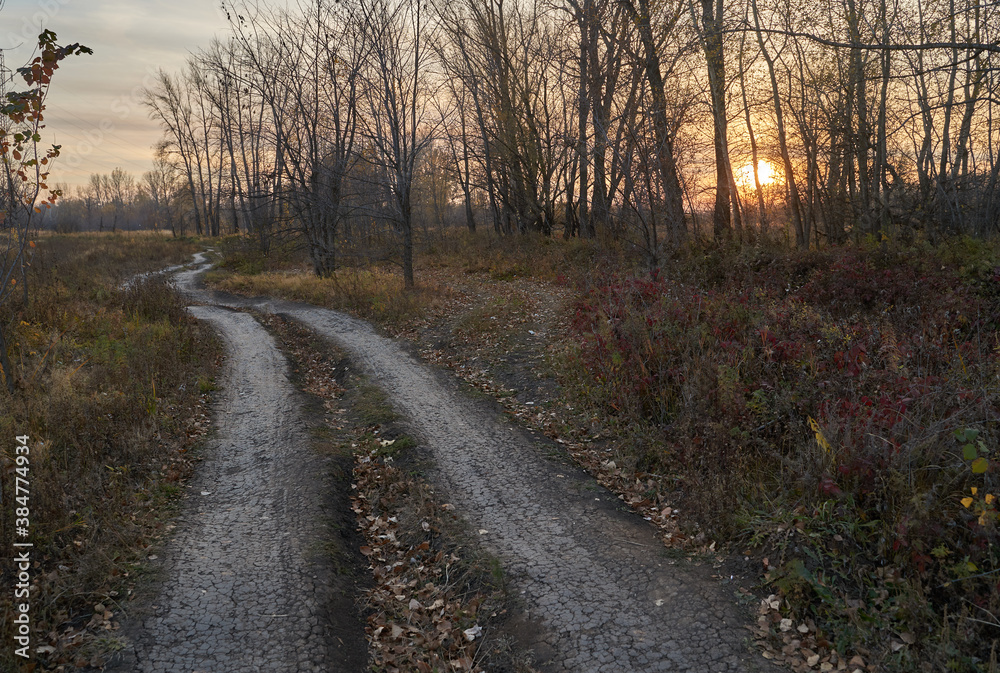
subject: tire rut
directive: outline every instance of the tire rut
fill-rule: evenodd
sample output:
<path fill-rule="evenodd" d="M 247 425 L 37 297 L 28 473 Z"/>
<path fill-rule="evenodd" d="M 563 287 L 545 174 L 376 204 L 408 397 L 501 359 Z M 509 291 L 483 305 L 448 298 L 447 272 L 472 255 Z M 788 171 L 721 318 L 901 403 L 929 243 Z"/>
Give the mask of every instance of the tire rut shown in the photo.
<path fill-rule="evenodd" d="M 252 307 L 293 318 L 347 350 L 407 417 L 435 460 L 431 478 L 479 533 L 485 546 L 498 555 L 525 608 L 523 635 L 546 673 L 583 672 L 738 671 L 777 670 L 764 659 L 748 650 L 744 620 L 731 597 L 701 569 L 674 565 L 651 527 L 630 512 L 619 511 L 618 499 L 579 469 L 551 461 L 528 434 L 459 392 L 452 378 L 417 360 L 392 340 L 379 336 L 369 324 L 332 310 L 269 298 L 245 299 L 197 288 L 198 269 L 176 275 L 178 288 L 205 303 L 236 308 Z"/>
<path fill-rule="evenodd" d="M 143 673 L 231 673 L 235 671 L 289 672 L 362 670 L 365 659 L 361 627 L 353 643 L 347 633 L 339 633 L 330 616 L 330 571 L 322 549 L 329 533 L 324 530 L 326 490 L 321 476 L 328 471 L 325 460 L 311 450 L 300 419 L 298 394 L 287 378 L 287 362 L 266 330 L 251 315 L 213 306 L 188 307 L 198 319 L 209 321 L 223 338 L 228 356 L 215 412 L 218 431 L 193 482 L 177 524 L 178 532 L 163 549 L 163 586 L 130 634 L 132 643 L 107 670 Z"/>

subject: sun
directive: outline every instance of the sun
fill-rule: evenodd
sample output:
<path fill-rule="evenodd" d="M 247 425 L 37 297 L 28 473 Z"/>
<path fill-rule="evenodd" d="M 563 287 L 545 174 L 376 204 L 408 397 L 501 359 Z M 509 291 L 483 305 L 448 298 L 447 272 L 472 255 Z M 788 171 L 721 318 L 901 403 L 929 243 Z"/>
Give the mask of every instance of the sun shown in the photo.
<path fill-rule="evenodd" d="M 762 187 L 766 187 L 776 183 L 778 180 L 778 176 L 773 165 L 764 159 L 757 162 L 758 170 L 758 178 Z M 754 189 L 754 178 L 752 163 L 748 163 L 737 170 L 735 177 L 736 181 L 740 188 L 745 189 Z"/>

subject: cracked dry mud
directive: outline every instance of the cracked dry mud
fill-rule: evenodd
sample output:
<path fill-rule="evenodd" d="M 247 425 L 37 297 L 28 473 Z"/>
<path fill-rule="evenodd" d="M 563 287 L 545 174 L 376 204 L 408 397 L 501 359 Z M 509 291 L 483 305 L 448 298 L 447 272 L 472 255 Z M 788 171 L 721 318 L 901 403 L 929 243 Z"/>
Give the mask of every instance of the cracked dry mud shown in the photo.
<path fill-rule="evenodd" d="M 129 647 L 110 668 L 145 673 L 176 673 L 295 672 L 345 670 L 332 662 L 360 658 L 340 656 L 338 639 L 326 614 L 329 605 L 327 571 L 321 557 L 323 537 L 323 460 L 311 451 L 300 429 L 296 392 L 286 377 L 287 362 L 268 333 L 250 315 L 212 306 L 191 306 L 194 316 L 212 323 L 223 337 L 229 354 L 220 401 L 216 407 L 218 435 L 193 485 L 175 536 L 165 549 L 165 583 Z"/>
<path fill-rule="evenodd" d="M 547 459 L 537 440 L 462 393 L 453 379 L 412 357 L 394 341 L 380 336 L 366 323 L 328 309 L 266 298 L 250 300 L 199 289 L 196 275 L 210 265 L 176 275 L 178 289 L 208 306 L 193 308 L 197 316 L 214 321 L 233 349 L 236 373 L 227 387 L 228 412 L 220 415 L 221 434 L 247 433 L 248 450 L 238 451 L 234 440 L 223 440 L 233 451 L 212 464 L 203 483 L 215 483 L 214 492 L 172 548 L 178 559 L 165 593 L 163 614 L 147 623 L 145 670 L 317 670 L 325 655 L 322 624 L 314 618 L 316 587 L 309 571 L 296 566 L 309 523 L 308 487 L 295 491 L 293 478 L 271 491 L 266 470 L 287 469 L 288 422 L 296 416 L 273 342 L 250 317 L 217 307 L 255 308 L 291 317 L 348 350 L 408 420 L 433 457 L 432 481 L 480 535 L 485 546 L 499 556 L 515 592 L 523 598 L 522 637 L 546 673 L 688 671 L 709 672 L 775 670 L 767 661 L 747 649 L 747 631 L 732 598 L 700 568 L 672 564 L 651 527 L 633 514 L 619 510 L 617 499 L 582 471 Z M 286 527 L 290 502 L 304 508 L 299 530 Z M 223 655 L 259 667 L 221 666 Z M 259 362 L 240 372 L 240 362 Z M 235 480 L 228 477 L 230 467 L 238 468 Z M 287 618 L 265 617 L 287 611 Z M 192 665 L 170 667 L 180 660 Z"/>

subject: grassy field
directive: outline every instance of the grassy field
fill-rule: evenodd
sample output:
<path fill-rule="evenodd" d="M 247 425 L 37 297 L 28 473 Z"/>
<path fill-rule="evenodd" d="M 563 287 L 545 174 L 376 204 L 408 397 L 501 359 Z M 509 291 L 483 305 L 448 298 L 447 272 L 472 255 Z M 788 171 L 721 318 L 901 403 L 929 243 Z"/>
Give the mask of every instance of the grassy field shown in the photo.
<path fill-rule="evenodd" d="M 565 241 L 534 235 L 498 238 L 488 232 L 453 231 L 427 239 L 417 260 L 416 288 L 404 293 L 402 274 L 397 266 L 386 263 L 368 267 L 343 266 L 331 277 L 321 279 L 312 274 L 304 249 L 291 245 L 266 257 L 254 252 L 241 238 L 226 238 L 219 244 L 222 260 L 219 268 L 206 273 L 206 281 L 218 289 L 250 295 L 266 294 L 342 310 L 384 326 L 399 326 L 439 309 L 455 292 L 455 284 L 438 282 L 436 271 L 461 274 L 471 279 L 485 277 L 494 281 L 533 278 L 560 283 L 586 278 L 593 268 L 611 269 L 621 266 L 621 252 L 609 252 L 592 242 L 576 239 Z"/>
<path fill-rule="evenodd" d="M 1000 617 L 996 446 L 1000 375 L 1000 256 L 993 245 L 959 239 L 937 248 L 884 244 L 801 252 L 763 245 L 739 248 L 689 247 L 652 273 L 585 242 L 462 234 L 431 241 L 418 259 L 417 277 L 434 285 L 408 295 L 401 294 L 396 270 L 342 271 L 337 279 L 322 280 L 296 275 L 297 262 L 277 263 L 270 274 L 230 274 L 222 286 L 257 293 L 276 293 L 346 310 L 396 328 L 401 320 L 434 323 L 433 301 L 463 285 L 479 287 L 481 296 L 449 316 L 437 315 L 437 327 L 464 341 L 492 338 L 481 322 L 500 316 L 492 307 L 511 302 L 512 280 L 524 278 L 574 296 L 563 317 L 571 326 L 546 350 L 562 389 L 563 433 L 601 427 L 603 459 L 589 467 L 613 466 L 609 484 L 622 487 L 627 502 L 669 504 L 684 511 L 682 540 L 713 540 L 760 578 L 757 591 L 766 596 L 755 634 L 770 655 L 804 671 L 832 661 L 868 670 L 995 671 Z M 474 348 L 478 372 L 494 347 Z M 373 310 L 398 301 L 406 310 Z"/>
<path fill-rule="evenodd" d="M 200 245 L 149 234 L 40 236 L 29 275 L 30 303 L 0 308 L 0 320 L 12 327 L 8 335 L 17 387 L 13 395 L 0 389 L 0 472 L 5 483 L 0 517 L 6 545 L 14 531 L 15 436 L 27 436 L 30 493 L 31 593 L 32 649 L 41 648 L 31 662 L 43 670 L 100 663 L 99 652 L 115 648 L 122 605 L 145 571 L 145 559 L 156 550 L 157 540 L 169 530 L 169 508 L 190 470 L 197 441 L 208 430 L 207 399 L 220 350 L 212 334 L 184 312 L 184 305 L 160 279 L 122 287 L 122 283 L 136 274 L 187 261 Z M 0 600 L 0 628 L 5 644 L 12 643 L 12 591 L 16 569 L 8 562 L 3 566 Z M 22 663 L 7 645 L 0 649 L 0 669 L 15 671 Z"/>

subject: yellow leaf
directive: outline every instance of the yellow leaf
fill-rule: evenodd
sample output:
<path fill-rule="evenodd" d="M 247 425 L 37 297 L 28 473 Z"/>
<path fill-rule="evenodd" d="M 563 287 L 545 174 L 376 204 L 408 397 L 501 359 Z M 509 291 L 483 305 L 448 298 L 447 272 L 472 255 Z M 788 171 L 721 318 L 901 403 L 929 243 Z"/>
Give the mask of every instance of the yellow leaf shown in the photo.
<path fill-rule="evenodd" d="M 985 501 L 987 505 L 992 505 L 996 497 L 992 494 L 986 494 L 985 497 Z"/>
<path fill-rule="evenodd" d="M 988 513 L 985 511 L 983 511 L 980 516 L 978 520 L 978 522 L 981 526 L 985 526 L 987 522 Z"/>
<path fill-rule="evenodd" d="M 967 508 L 971 507 L 974 498 L 968 497 L 961 499 L 962 504 Z"/>
<path fill-rule="evenodd" d="M 825 437 L 816 421 L 812 417 L 808 417 L 808 424 L 815 434 L 818 445 L 828 452 L 831 450 L 831 446 Z"/>
<path fill-rule="evenodd" d="M 971 491 L 972 495 L 976 495 L 978 491 L 978 488 L 976 487 L 971 487 Z"/>

